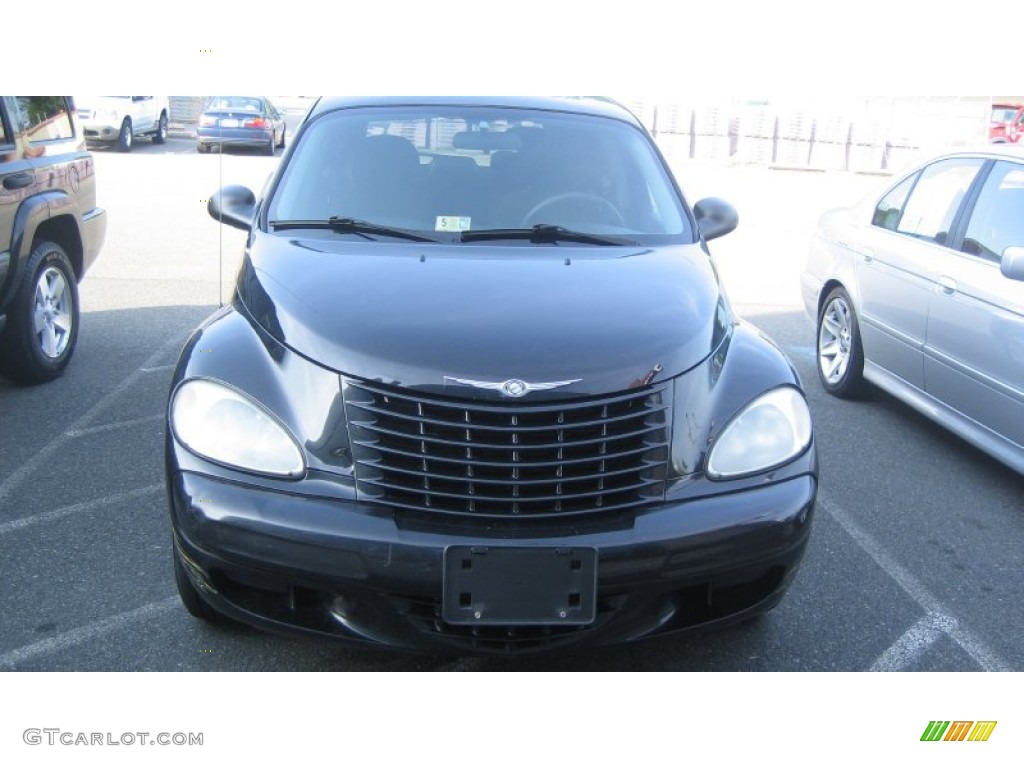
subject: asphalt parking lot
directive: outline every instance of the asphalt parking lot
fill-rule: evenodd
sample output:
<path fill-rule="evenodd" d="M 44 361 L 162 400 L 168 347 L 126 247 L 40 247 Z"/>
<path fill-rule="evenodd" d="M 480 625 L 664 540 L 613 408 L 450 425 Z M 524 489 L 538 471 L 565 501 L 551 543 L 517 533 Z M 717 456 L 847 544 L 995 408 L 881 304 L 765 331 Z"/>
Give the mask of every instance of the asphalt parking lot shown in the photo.
<path fill-rule="evenodd" d="M 1024 561 L 1024 480 L 880 392 L 867 402 L 842 402 L 825 396 L 814 374 L 812 326 L 799 305 L 797 279 L 810 229 L 824 208 L 852 202 L 882 180 L 860 175 L 676 164 L 677 177 L 691 201 L 713 194 L 731 200 L 741 213 L 741 227 L 712 246 L 725 286 L 738 312 L 772 336 L 790 356 L 808 390 L 820 453 L 822 484 L 812 537 L 802 569 L 783 603 L 760 621 L 733 629 L 616 648 L 515 659 L 449 659 L 351 651 L 330 643 L 199 624 L 180 605 L 174 588 L 162 463 L 163 417 L 172 366 L 189 332 L 227 298 L 244 236 L 209 219 L 205 199 L 222 183 L 243 183 L 258 190 L 279 160 L 254 153 L 199 155 L 188 139 L 170 139 L 163 147 L 140 142 L 130 154 L 96 151 L 99 200 L 110 216 L 106 246 L 81 288 L 83 312 L 79 348 L 65 377 L 40 388 L 19 388 L 0 378 L 0 567 L 5 587 L 0 594 L 0 670 L 709 670 L 1024 670 L 1024 608 L 1018 587 Z"/>

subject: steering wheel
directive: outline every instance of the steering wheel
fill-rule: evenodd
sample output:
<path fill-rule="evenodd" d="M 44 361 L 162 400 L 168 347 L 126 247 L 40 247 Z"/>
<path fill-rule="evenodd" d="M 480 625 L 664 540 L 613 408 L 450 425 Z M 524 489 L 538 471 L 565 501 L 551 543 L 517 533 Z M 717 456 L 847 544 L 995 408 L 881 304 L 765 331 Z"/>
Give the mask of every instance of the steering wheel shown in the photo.
<path fill-rule="evenodd" d="M 534 219 L 538 213 L 547 208 L 570 200 L 574 200 L 597 205 L 602 213 L 611 214 L 609 218 L 611 222 L 620 226 L 624 226 L 624 219 L 618 208 L 607 199 L 595 194 L 576 192 L 569 192 L 550 196 L 537 204 L 524 215 L 521 226 L 527 227 L 537 223 Z"/>

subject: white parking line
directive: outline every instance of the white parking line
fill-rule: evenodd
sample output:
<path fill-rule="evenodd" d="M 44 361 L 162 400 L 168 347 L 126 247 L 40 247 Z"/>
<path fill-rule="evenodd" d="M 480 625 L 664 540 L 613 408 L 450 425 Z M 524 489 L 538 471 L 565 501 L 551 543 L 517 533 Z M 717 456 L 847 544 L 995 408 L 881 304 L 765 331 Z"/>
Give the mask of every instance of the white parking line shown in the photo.
<path fill-rule="evenodd" d="M 75 438 L 92 435 L 98 433 L 144 424 L 161 421 L 165 418 L 164 414 L 157 414 L 155 415 L 122 421 L 109 423 L 101 425 L 79 429 L 70 429 L 65 432 L 66 436 Z"/>
<path fill-rule="evenodd" d="M 137 489 L 92 500 L 9 521 L 0 523 L 0 535 L 2 535 L 34 525 L 52 521 L 73 514 L 89 510 L 98 507 L 117 504 L 164 490 L 164 484 L 151 484 Z"/>
<path fill-rule="evenodd" d="M 135 623 L 150 620 L 173 609 L 176 605 L 180 605 L 179 597 L 175 596 L 159 601 L 150 603 L 139 608 L 88 624 L 0 655 L 0 669 L 12 669 L 38 656 L 50 655 L 87 641 L 121 630 Z"/>
<path fill-rule="evenodd" d="M 956 622 L 944 616 L 929 614 L 921 619 L 912 627 L 893 645 L 884 652 L 869 669 L 869 671 L 898 671 L 907 669 L 934 643 L 956 626 Z"/>
<path fill-rule="evenodd" d="M 959 622 L 946 633 L 962 648 L 970 654 L 982 667 L 986 671 L 1015 671 L 1013 667 L 1008 664 L 986 646 L 983 641 L 972 632 L 964 627 Z"/>
<path fill-rule="evenodd" d="M 94 417 L 116 402 L 126 390 L 145 374 L 145 369 L 154 365 L 166 354 L 180 345 L 180 340 L 175 337 L 159 348 L 137 369 L 126 377 L 122 382 L 94 404 L 89 410 L 71 424 L 66 431 L 57 436 L 21 465 L 10 475 L 0 483 L 0 502 L 2 502 L 33 472 L 45 463 L 51 456 L 72 438 L 71 433 L 87 428 Z"/>
<path fill-rule="evenodd" d="M 1012 667 L 986 646 L 984 642 L 951 616 L 943 604 L 927 590 L 921 582 L 892 558 L 870 535 L 865 532 L 837 505 L 823 494 L 819 493 L 817 505 L 838 522 L 851 537 L 923 610 L 936 629 L 946 634 L 964 650 L 984 671 L 1013 671 Z M 893 658 L 898 658 L 902 649 L 915 647 L 929 636 L 919 621 L 891 648 L 881 655 L 876 664 L 889 657 L 891 650 Z"/>

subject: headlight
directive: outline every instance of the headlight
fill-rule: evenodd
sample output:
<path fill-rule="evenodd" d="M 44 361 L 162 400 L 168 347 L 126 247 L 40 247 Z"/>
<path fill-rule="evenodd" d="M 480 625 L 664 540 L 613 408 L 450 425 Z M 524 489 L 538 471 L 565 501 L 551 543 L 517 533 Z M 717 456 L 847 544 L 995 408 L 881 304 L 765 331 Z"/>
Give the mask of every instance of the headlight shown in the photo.
<path fill-rule="evenodd" d="M 96 112 L 96 117 L 100 119 L 101 121 L 109 123 L 113 125 L 118 123 L 118 112 L 115 110 L 101 110 Z"/>
<path fill-rule="evenodd" d="M 707 475 L 713 479 L 725 479 L 766 470 L 782 465 L 802 453 L 810 444 L 812 433 L 811 419 L 805 400 L 799 391 L 791 387 L 783 387 L 766 393 L 745 406 L 728 424 L 715 441 L 709 453 L 707 464 Z"/>
<path fill-rule="evenodd" d="M 293 439 L 281 424 L 261 406 L 241 393 L 227 386 L 210 380 L 192 379 L 179 386 L 174 395 L 170 410 L 170 420 L 176 438 L 190 451 L 206 459 L 241 469 L 276 476 L 295 478 L 304 474 L 305 466 L 301 451 Z"/>

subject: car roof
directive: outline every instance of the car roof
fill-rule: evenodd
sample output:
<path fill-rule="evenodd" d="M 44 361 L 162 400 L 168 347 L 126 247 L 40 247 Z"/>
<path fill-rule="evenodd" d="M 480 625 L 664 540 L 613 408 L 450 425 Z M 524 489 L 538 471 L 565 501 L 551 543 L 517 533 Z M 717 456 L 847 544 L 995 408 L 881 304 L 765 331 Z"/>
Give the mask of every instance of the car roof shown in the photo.
<path fill-rule="evenodd" d="M 947 151 L 929 158 L 926 162 L 917 165 L 929 164 L 935 160 L 947 157 L 982 157 L 1000 159 L 1006 159 L 1018 162 L 1024 162 L 1024 148 L 1017 144 L 1005 143 L 990 143 L 973 146 L 969 146 Z"/>
<path fill-rule="evenodd" d="M 320 98 L 310 113 L 310 117 L 326 112 L 341 109 L 363 107 L 445 106 L 503 107 L 538 109 L 615 118 L 643 127 L 629 110 L 614 100 L 603 97 L 535 97 L 513 96 L 490 97 L 474 96 L 463 97 L 425 96 L 326 96 Z"/>
<path fill-rule="evenodd" d="M 262 101 L 268 101 L 267 97 L 255 95 L 235 94 L 218 94 L 220 95 L 207 96 L 205 101 L 208 103 L 218 99 L 254 99 Z"/>

